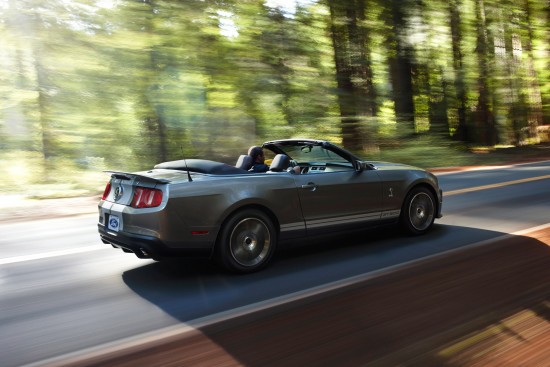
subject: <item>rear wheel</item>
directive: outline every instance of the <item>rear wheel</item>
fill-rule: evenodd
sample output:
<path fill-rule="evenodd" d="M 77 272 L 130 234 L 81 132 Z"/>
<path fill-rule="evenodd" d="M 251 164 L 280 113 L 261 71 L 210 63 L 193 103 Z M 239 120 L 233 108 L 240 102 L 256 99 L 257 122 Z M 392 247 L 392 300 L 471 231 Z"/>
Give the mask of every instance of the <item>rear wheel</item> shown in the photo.
<path fill-rule="evenodd" d="M 221 265 L 232 272 L 243 273 L 248 273 L 260 270 L 268 264 L 274 252 L 277 242 L 277 234 L 273 223 L 269 217 L 261 211 L 254 209 L 246 209 L 233 214 L 227 221 L 223 227 L 218 239 L 217 248 L 217 258 Z"/>
<path fill-rule="evenodd" d="M 430 229 L 434 222 L 436 209 L 434 195 L 426 188 L 422 187 L 418 187 L 411 190 L 407 196 L 402 209 L 400 221 L 404 230 L 410 234 L 417 235 L 424 234 Z"/>

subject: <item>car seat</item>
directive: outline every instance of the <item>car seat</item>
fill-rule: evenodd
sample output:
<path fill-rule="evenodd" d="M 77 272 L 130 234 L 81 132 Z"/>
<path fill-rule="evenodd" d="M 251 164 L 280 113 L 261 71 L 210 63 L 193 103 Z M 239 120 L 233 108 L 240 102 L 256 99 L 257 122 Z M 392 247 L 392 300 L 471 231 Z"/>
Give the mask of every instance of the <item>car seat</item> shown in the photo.
<path fill-rule="evenodd" d="M 252 161 L 252 157 L 248 155 L 240 155 L 236 164 L 235 167 L 242 169 L 246 171 L 247 171 L 252 167 L 253 163 Z"/>
<path fill-rule="evenodd" d="M 269 171 L 272 172 L 279 172 L 286 171 L 290 164 L 290 157 L 284 154 L 277 154 L 272 161 L 270 167 Z"/>

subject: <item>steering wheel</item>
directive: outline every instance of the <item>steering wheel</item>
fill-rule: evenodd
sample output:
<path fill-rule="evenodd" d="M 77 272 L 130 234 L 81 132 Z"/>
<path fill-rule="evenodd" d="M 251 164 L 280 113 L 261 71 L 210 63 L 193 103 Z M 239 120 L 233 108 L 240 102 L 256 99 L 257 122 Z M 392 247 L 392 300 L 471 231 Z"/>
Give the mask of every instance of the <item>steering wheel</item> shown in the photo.
<path fill-rule="evenodd" d="M 297 161 L 292 159 L 289 162 L 289 166 L 288 170 L 289 172 L 298 174 L 303 173 L 302 171 L 302 167 L 300 167 Z M 297 166 L 298 170 L 297 172 L 296 168 Z"/>

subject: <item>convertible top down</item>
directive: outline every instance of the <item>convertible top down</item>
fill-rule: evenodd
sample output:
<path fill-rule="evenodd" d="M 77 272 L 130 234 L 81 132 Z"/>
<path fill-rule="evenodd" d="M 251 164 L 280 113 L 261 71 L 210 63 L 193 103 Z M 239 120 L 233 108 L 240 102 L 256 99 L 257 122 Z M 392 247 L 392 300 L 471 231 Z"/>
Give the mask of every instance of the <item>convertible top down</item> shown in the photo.
<path fill-rule="evenodd" d="M 273 140 L 263 144 L 264 152 L 273 158 L 268 171 L 264 173 L 250 172 L 250 156 L 242 155 L 235 166 L 209 160 L 191 159 L 160 163 L 150 170 L 133 173 L 109 171 L 111 178 L 99 203 L 99 233 L 103 242 L 143 258 L 160 259 L 181 256 L 203 256 L 212 258 L 231 271 L 245 273 L 259 270 L 267 266 L 280 241 L 301 241 L 314 236 L 346 232 L 382 224 L 399 223 L 406 232 L 415 235 L 423 234 L 431 228 L 435 218 L 441 217 L 442 193 L 435 175 L 418 168 L 394 163 L 362 161 L 351 153 L 327 141 L 304 139 Z"/>

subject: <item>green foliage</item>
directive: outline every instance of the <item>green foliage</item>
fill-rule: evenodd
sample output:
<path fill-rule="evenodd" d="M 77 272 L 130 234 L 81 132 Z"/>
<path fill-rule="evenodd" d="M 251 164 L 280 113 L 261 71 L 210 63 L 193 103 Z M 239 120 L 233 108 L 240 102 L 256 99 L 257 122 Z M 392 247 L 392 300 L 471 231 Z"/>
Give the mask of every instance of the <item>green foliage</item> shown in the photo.
<path fill-rule="evenodd" d="M 272 138 L 306 137 L 327 139 L 374 158 L 390 158 L 424 166 L 439 166 L 437 159 L 461 165 L 472 156 L 462 153 L 467 146 L 520 145 L 537 143 L 541 138 L 539 126 L 550 124 L 550 77 L 548 24 L 550 11 L 546 0 L 505 1 L 487 0 L 424 0 L 420 1 L 346 0 L 288 0 L 286 8 L 264 0 L 233 1 L 203 0 L 98 0 L 0 0 L 0 172 L 6 178 L 0 185 L 2 192 L 23 191 L 39 196 L 71 195 L 99 191 L 107 177 L 101 170 L 142 170 L 164 160 L 203 157 L 231 163 L 250 146 Z"/>

